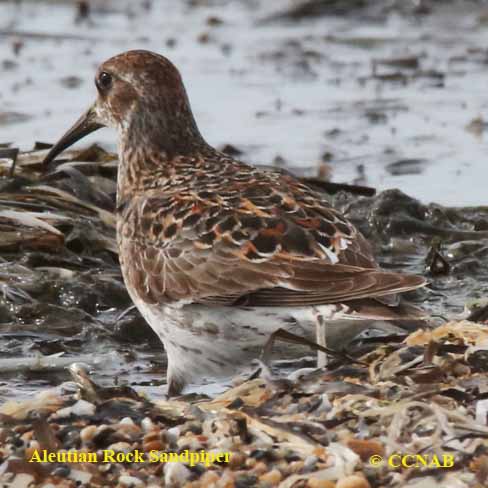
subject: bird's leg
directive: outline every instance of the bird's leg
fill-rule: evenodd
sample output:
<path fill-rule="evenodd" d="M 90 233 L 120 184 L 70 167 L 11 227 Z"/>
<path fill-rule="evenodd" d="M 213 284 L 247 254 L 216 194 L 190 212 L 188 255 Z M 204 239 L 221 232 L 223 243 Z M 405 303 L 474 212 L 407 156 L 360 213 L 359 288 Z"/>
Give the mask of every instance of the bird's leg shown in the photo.
<path fill-rule="evenodd" d="M 313 350 L 317 351 L 319 353 L 321 352 L 325 358 L 329 355 L 350 363 L 366 366 L 366 363 L 358 360 L 344 353 L 344 352 L 332 350 L 324 346 L 292 333 L 284 329 L 278 329 L 271 334 L 264 347 L 261 353 L 260 359 L 263 363 L 268 364 L 274 343 L 279 340 L 287 343 L 307 346 Z M 325 333 L 325 322 L 321 315 L 321 327 Z M 319 320 L 316 320 L 317 328 L 319 328 Z"/>
<path fill-rule="evenodd" d="M 185 386 L 183 382 L 169 375 L 167 375 L 167 382 L 168 386 L 167 391 L 167 397 L 170 398 L 177 396 L 181 394 L 184 387 Z"/>
<path fill-rule="evenodd" d="M 326 348 L 326 326 L 325 321 L 322 315 L 317 313 L 315 316 L 316 326 L 316 341 L 319 346 Z M 325 368 L 327 365 L 327 353 L 321 350 L 317 350 L 317 368 Z"/>

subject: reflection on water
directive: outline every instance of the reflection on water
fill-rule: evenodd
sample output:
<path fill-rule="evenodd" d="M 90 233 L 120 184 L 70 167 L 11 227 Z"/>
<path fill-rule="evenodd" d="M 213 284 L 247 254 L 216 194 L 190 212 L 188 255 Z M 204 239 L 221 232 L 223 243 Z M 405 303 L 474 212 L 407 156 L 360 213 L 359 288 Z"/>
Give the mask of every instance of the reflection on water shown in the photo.
<path fill-rule="evenodd" d="M 165 0 L 149 2 L 93 1 L 89 18 L 77 23 L 75 2 L 1 2 L 0 7 L 0 60 L 3 64 L 0 123 L 2 140 L 31 147 L 33 140 L 54 141 L 94 97 L 93 76 L 95 67 L 107 57 L 128 49 L 141 48 L 154 50 L 170 57 L 182 71 L 202 131 L 215 146 L 230 142 L 244 150 L 243 159 L 271 164 L 278 155 L 290 164 L 313 173 L 325 153 L 330 161 L 336 181 L 349 181 L 359 178 L 380 189 L 396 187 L 421 200 L 458 205 L 475 205 L 486 200 L 482 183 L 488 176 L 483 114 L 486 106 L 486 67 L 488 32 L 485 27 L 485 10 L 471 1 L 467 10 L 462 2 L 432 2 L 431 14 L 415 14 L 404 6 L 410 2 L 397 2 L 404 10 L 378 7 L 393 2 L 372 2 L 370 7 L 339 17 L 314 15 L 298 20 L 267 20 L 278 11 L 286 11 L 287 2 L 235 1 L 176 2 Z M 425 161 L 412 171 L 392 172 L 389 168 L 398 161 L 413 158 Z M 91 136 L 113 147 L 115 135 L 109 130 Z"/>

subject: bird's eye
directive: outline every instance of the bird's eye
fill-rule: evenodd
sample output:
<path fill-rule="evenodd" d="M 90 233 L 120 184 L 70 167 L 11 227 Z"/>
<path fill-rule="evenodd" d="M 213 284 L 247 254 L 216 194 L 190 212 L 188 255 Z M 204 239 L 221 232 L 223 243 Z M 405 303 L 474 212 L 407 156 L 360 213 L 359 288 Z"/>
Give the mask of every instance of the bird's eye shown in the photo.
<path fill-rule="evenodd" d="M 112 77 L 109 73 L 105 72 L 101 72 L 98 78 L 98 83 L 97 83 L 100 89 L 107 90 L 111 87 L 112 83 Z"/>

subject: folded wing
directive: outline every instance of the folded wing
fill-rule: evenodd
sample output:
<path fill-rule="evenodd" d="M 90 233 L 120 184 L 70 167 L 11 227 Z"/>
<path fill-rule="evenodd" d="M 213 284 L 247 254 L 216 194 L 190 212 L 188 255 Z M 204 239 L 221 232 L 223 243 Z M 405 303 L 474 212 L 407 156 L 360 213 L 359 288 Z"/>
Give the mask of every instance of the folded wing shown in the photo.
<path fill-rule="evenodd" d="M 136 261 L 126 268 L 129 280 L 143 300 L 150 303 L 189 301 L 214 305 L 285 306 L 302 306 L 335 303 L 371 297 L 387 296 L 418 288 L 426 283 L 421 277 L 383 271 L 377 267 L 367 241 L 346 219 L 328 205 L 319 195 L 290 177 L 280 175 L 280 184 L 265 182 L 244 190 L 214 194 L 192 191 L 165 196 L 151 195 L 133 199 L 125 208 L 119 231 L 127 258 Z"/>

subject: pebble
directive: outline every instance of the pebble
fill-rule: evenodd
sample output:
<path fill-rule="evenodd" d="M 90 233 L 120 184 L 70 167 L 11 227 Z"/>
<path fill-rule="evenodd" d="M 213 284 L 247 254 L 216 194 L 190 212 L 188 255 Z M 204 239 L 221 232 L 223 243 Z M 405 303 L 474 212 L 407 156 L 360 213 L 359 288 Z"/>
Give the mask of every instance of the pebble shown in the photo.
<path fill-rule="evenodd" d="M 0 428 L 0 443 L 4 443 L 6 441 L 10 434 L 10 431 L 6 428 L 2 428 L 4 427 Z"/>
<path fill-rule="evenodd" d="M 39 450 L 40 449 L 40 445 L 38 441 L 37 440 L 33 440 L 29 442 L 29 447 L 35 450 Z"/>
<path fill-rule="evenodd" d="M 83 428 L 80 433 L 80 437 L 83 443 L 86 444 L 91 442 L 97 430 L 97 426 L 93 425 L 90 425 Z"/>
<path fill-rule="evenodd" d="M 219 481 L 217 486 L 224 488 L 234 488 L 235 486 L 235 476 L 233 472 L 231 471 L 224 471 L 224 472 Z"/>
<path fill-rule="evenodd" d="M 142 442 L 142 449 L 146 452 L 153 450 L 165 450 L 165 445 L 161 438 L 160 431 L 155 429 L 144 435 Z"/>
<path fill-rule="evenodd" d="M 305 459 L 303 468 L 303 472 L 310 472 L 314 470 L 318 461 L 319 460 L 317 456 L 309 456 Z"/>
<path fill-rule="evenodd" d="M 288 469 L 287 471 L 292 474 L 296 474 L 301 473 L 304 467 L 304 462 L 302 461 L 293 461 L 288 465 Z"/>
<path fill-rule="evenodd" d="M 253 468 L 257 463 L 256 459 L 252 457 L 248 457 L 246 460 L 245 464 L 246 468 Z"/>
<path fill-rule="evenodd" d="M 71 469 L 69 476 L 69 478 L 83 485 L 84 484 L 89 486 L 88 484 L 92 477 L 92 474 L 89 473 L 85 471 L 83 471 L 76 469 Z"/>
<path fill-rule="evenodd" d="M 354 474 L 356 475 L 351 475 L 338 481 L 335 488 L 371 488 L 369 483 L 362 475 L 358 475 Z"/>
<path fill-rule="evenodd" d="M 246 457 L 244 454 L 240 453 L 233 453 L 230 457 L 229 462 L 228 464 L 231 469 L 237 469 L 244 465 L 245 461 L 246 461 Z"/>
<path fill-rule="evenodd" d="M 141 426 L 144 431 L 145 432 L 149 432 L 153 430 L 157 429 L 157 425 L 148 417 L 145 417 L 141 422 Z"/>
<path fill-rule="evenodd" d="M 106 449 L 111 450 L 112 450 L 116 452 L 122 452 L 126 453 L 132 451 L 132 445 L 126 442 L 117 442 L 112 444 Z"/>
<path fill-rule="evenodd" d="M 256 487 L 257 481 L 257 477 L 251 474 L 246 473 L 242 473 L 237 476 L 235 480 L 235 487 L 238 488 L 252 488 Z"/>
<path fill-rule="evenodd" d="M 121 424 L 126 425 L 130 425 L 135 426 L 135 424 L 133 420 L 129 417 L 125 417 L 118 423 Z"/>
<path fill-rule="evenodd" d="M 267 484 L 271 486 L 275 486 L 279 484 L 282 479 L 282 475 L 280 471 L 276 469 L 274 469 L 264 474 L 259 477 L 260 482 Z"/>
<path fill-rule="evenodd" d="M 253 473 L 259 476 L 259 475 L 263 475 L 265 473 L 269 470 L 268 466 L 263 462 L 258 462 L 253 469 Z"/>
<path fill-rule="evenodd" d="M 191 451 L 198 451 L 204 448 L 204 445 L 195 438 L 195 436 L 191 435 L 190 436 L 186 435 L 185 436 L 180 438 L 177 442 L 176 444 L 179 450 L 180 449 L 188 449 Z"/>
<path fill-rule="evenodd" d="M 175 444 L 177 441 L 180 435 L 180 428 L 177 426 L 166 430 L 166 438 L 168 442 L 168 443 Z"/>
<path fill-rule="evenodd" d="M 24 452 L 25 452 L 25 456 L 23 456 L 27 459 L 31 459 L 34 454 L 39 450 L 32 447 L 27 447 Z"/>
<path fill-rule="evenodd" d="M 165 486 L 172 487 L 178 487 L 182 486 L 185 482 L 189 480 L 191 473 L 189 469 L 182 463 L 178 462 L 174 463 L 169 463 L 165 464 L 164 469 L 164 480 Z"/>
<path fill-rule="evenodd" d="M 122 486 L 130 488 L 142 487 L 146 485 L 145 484 L 144 482 L 138 478 L 131 476 L 125 475 L 123 475 L 119 477 L 119 482 Z"/>
<path fill-rule="evenodd" d="M 347 445 L 351 450 L 358 454 L 363 462 L 367 462 L 371 456 L 377 455 L 384 456 L 384 447 L 382 443 L 377 441 L 372 440 L 354 439 L 348 439 Z"/>
<path fill-rule="evenodd" d="M 51 474 L 54 476 L 58 476 L 62 478 L 67 478 L 70 473 L 71 469 L 69 466 L 65 465 L 59 465 L 53 470 Z"/>
<path fill-rule="evenodd" d="M 33 436 L 33 431 L 27 431 L 21 435 L 21 439 L 23 440 L 25 444 L 29 444 L 29 440 L 30 442 Z"/>
<path fill-rule="evenodd" d="M 60 432 L 58 436 L 63 446 L 63 448 L 67 449 L 76 448 L 80 446 L 81 439 L 80 438 L 80 431 L 76 428 L 70 427 L 72 426 L 68 426 Z"/>
<path fill-rule="evenodd" d="M 141 428 L 134 424 L 122 423 L 121 421 L 119 424 L 114 426 L 119 437 L 129 441 L 133 441 L 140 438 L 141 432 Z"/>
<path fill-rule="evenodd" d="M 208 487 L 215 483 L 219 480 L 219 475 L 216 473 L 212 471 L 206 471 L 200 478 L 200 485 L 203 487 Z"/>
<path fill-rule="evenodd" d="M 105 445 L 111 435 L 111 434 L 115 432 L 113 428 L 110 426 L 106 424 L 102 424 L 97 427 L 96 431 L 93 436 L 92 441 L 98 445 Z"/>
<path fill-rule="evenodd" d="M 202 429 L 201 425 L 195 422 L 191 421 L 184 424 L 184 425 L 180 426 L 180 431 L 183 435 L 183 433 L 187 434 L 190 432 L 198 435 L 202 434 Z"/>

